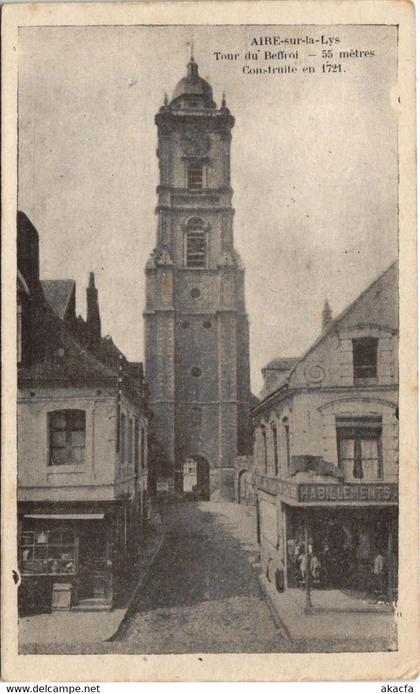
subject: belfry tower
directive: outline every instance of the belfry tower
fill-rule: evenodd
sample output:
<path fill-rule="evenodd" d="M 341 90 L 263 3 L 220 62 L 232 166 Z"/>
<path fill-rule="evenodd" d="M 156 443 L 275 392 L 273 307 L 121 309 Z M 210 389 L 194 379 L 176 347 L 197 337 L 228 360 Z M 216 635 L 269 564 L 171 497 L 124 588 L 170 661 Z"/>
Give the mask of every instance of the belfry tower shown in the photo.
<path fill-rule="evenodd" d="M 233 244 L 233 209 L 231 204 L 230 165 L 231 131 L 235 123 L 223 97 L 220 109 L 213 100 L 212 87 L 199 76 L 197 63 L 191 58 L 186 76 L 178 82 L 171 101 L 166 97 L 155 119 L 158 130 L 158 150 L 160 179 L 157 191 L 157 244 L 146 266 L 145 350 L 146 376 L 150 389 L 154 438 L 157 443 L 159 476 L 174 477 L 176 488 L 181 492 L 186 462 L 194 461 L 199 469 L 199 484 L 224 498 L 233 498 L 233 464 L 235 456 L 251 453 L 250 409 L 249 332 L 244 293 L 244 270 Z"/>

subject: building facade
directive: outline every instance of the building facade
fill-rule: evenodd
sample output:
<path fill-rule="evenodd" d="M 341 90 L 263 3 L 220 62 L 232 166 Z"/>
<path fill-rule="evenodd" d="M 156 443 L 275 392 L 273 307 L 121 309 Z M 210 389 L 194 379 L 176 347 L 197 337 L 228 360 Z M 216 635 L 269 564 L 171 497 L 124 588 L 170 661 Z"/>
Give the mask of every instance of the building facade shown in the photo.
<path fill-rule="evenodd" d="M 397 584 L 398 551 L 398 277 L 396 263 L 383 274 L 335 320 L 324 310 L 323 332 L 313 346 L 299 359 L 270 362 L 264 398 L 254 410 L 258 529 L 264 573 L 280 590 L 301 585 L 307 573 L 312 584 L 319 587 L 350 588 L 366 591 L 382 590 L 391 596 Z"/>
<path fill-rule="evenodd" d="M 22 580 L 20 596 L 20 609 L 110 609 L 124 588 L 130 567 L 137 558 L 147 527 L 148 503 L 148 461 L 147 440 L 150 415 L 141 364 L 129 363 L 109 338 L 102 338 L 97 290 L 91 273 L 87 290 L 87 321 L 75 316 L 75 283 L 70 280 L 39 281 L 38 233 L 25 215 L 18 213 L 18 489 L 19 563 Z"/>
<path fill-rule="evenodd" d="M 223 98 L 220 109 L 214 103 L 211 86 L 199 76 L 197 63 L 191 57 L 187 75 L 177 84 L 171 102 L 166 98 L 157 115 L 159 168 L 157 245 L 146 267 L 145 350 L 146 374 L 154 414 L 153 431 L 160 476 L 174 479 L 177 490 L 207 498 L 212 494 L 220 494 L 223 498 L 234 499 L 234 457 L 252 452 L 252 435 L 249 418 L 250 402 L 249 331 L 244 292 L 244 271 L 233 241 L 233 215 L 230 164 L 231 132 L 235 122 Z"/>

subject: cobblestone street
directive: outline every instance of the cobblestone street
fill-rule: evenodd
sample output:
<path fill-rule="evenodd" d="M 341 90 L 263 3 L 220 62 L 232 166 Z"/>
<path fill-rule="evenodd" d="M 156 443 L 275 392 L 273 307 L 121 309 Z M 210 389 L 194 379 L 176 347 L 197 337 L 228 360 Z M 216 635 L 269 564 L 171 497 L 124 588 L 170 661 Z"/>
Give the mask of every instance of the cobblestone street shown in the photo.
<path fill-rule="evenodd" d="M 135 609 L 118 640 L 124 642 L 127 650 L 140 653 L 231 652 L 276 652 L 285 650 L 285 645 L 273 621 L 258 584 L 257 552 L 254 537 L 254 522 L 251 509 L 233 504 L 183 502 L 162 508 L 163 523 L 168 527 L 167 536 L 144 592 L 138 598 Z"/>

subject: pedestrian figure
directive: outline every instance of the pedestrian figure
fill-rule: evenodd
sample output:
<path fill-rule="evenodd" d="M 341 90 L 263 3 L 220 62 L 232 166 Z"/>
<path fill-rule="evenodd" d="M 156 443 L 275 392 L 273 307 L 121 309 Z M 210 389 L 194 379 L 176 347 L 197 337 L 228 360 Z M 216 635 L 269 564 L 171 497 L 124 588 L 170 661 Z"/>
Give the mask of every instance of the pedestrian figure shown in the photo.
<path fill-rule="evenodd" d="M 314 583 L 318 584 L 320 583 L 321 565 L 320 561 L 316 555 L 312 555 L 311 560 L 310 567 L 311 571 L 311 575 Z"/>
<path fill-rule="evenodd" d="M 374 557 L 373 566 L 373 573 L 375 580 L 376 588 L 379 594 L 378 600 L 383 597 L 383 592 L 384 584 L 383 586 L 384 572 L 384 556 L 380 552 Z"/>

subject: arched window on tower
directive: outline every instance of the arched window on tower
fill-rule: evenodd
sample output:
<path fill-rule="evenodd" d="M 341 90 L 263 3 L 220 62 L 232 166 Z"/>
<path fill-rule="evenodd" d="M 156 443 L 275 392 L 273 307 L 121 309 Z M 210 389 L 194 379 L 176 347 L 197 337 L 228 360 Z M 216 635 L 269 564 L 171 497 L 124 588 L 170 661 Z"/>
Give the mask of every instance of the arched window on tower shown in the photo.
<path fill-rule="evenodd" d="M 207 240 L 203 222 L 200 218 L 193 218 L 189 220 L 185 236 L 185 259 L 186 267 L 191 268 L 205 268 L 207 265 Z"/>
<path fill-rule="evenodd" d="M 190 161 L 187 165 L 187 185 L 188 189 L 193 190 L 199 190 L 203 188 L 203 166 L 202 162 L 198 161 Z"/>

